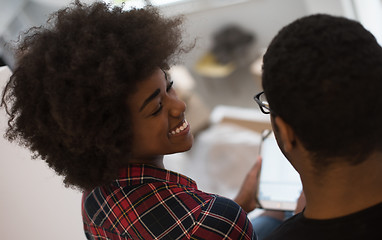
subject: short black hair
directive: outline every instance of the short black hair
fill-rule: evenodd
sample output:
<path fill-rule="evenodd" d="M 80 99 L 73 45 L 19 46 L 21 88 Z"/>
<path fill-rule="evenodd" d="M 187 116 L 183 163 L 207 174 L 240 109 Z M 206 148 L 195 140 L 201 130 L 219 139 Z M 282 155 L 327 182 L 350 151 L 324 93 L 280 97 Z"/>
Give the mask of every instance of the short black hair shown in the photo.
<path fill-rule="evenodd" d="M 151 75 L 158 68 L 167 69 L 176 55 L 184 50 L 181 46 L 181 17 L 165 18 L 153 6 L 125 11 L 119 7 L 113 7 L 100 1 L 87 6 L 77 1 L 68 7 L 56 12 L 45 27 L 32 28 L 18 47 L 18 56 L 15 71 L 7 85 L 1 103 L 7 107 L 10 116 L 9 127 L 6 134 L 9 140 L 16 140 L 47 162 L 58 174 L 63 175 L 66 186 L 76 186 L 82 189 L 90 189 L 110 182 L 118 176 L 118 169 L 128 161 L 131 150 L 132 133 L 130 121 L 130 111 L 127 106 L 128 97 L 135 91 L 137 83 Z"/>
<path fill-rule="evenodd" d="M 333 159 L 337 157 L 347 157 L 350 164 L 356 164 L 362 161 L 373 151 L 382 149 L 382 49 L 373 35 L 358 22 L 341 17 L 332 16 L 324 14 L 316 14 L 300 18 L 283 28 L 271 42 L 263 59 L 263 69 L 262 84 L 271 109 L 292 127 L 306 149 L 311 152 L 318 165 L 325 166 L 330 164 L 323 159 Z"/>

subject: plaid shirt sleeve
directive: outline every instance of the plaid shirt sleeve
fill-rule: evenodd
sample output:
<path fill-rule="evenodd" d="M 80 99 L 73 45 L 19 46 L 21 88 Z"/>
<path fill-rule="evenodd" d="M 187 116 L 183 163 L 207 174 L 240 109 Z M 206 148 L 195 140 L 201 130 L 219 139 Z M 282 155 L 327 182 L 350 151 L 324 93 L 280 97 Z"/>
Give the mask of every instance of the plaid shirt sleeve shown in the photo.
<path fill-rule="evenodd" d="M 257 239 L 253 231 L 252 226 L 247 217 L 245 212 L 237 205 L 230 200 L 222 197 L 216 197 L 211 200 L 208 204 L 204 206 L 192 232 L 190 239 Z"/>
<path fill-rule="evenodd" d="M 97 188 L 89 193 L 84 193 L 82 208 L 85 234 L 88 240 L 110 240 L 141 239 L 145 240 L 154 239 L 217 239 L 241 239 L 245 240 L 256 239 L 252 226 L 245 212 L 234 201 L 219 196 L 203 192 L 188 184 L 182 184 L 171 181 L 165 182 L 146 180 L 150 183 L 142 183 L 113 188 Z"/>

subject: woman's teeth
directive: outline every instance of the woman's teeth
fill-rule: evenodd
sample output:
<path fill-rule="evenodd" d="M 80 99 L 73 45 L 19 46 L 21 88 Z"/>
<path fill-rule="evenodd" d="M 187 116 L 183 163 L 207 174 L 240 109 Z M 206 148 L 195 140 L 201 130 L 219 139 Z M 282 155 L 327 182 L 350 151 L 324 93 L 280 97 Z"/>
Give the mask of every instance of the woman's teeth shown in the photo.
<path fill-rule="evenodd" d="M 171 131 L 170 135 L 174 135 L 179 133 L 186 129 L 188 126 L 188 122 L 185 120 L 183 124 L 179 127 L 172 131 Z"/>

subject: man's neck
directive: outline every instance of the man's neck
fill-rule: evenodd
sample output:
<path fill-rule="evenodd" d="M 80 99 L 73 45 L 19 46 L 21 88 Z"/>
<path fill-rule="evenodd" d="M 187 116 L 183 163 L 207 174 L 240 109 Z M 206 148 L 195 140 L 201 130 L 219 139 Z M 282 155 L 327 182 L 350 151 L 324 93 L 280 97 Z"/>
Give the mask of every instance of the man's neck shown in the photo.
<path fill-rule="evenodd" d="M 339 217 L 351 214 L 367 208 L 382 202 L 382 153 L 374 153 L 365 161 L 357 165 L 348 165 L 343 163 L 330 165 L 325 172 L 319 173 L 315 173 L 312 167 L 308 171 L 307 169 L 300 171 L 304 187 L 304 191 L 306 198 L 306 207 L 304 213 L 304 217 L 315 219 L 327 219 Z"/>

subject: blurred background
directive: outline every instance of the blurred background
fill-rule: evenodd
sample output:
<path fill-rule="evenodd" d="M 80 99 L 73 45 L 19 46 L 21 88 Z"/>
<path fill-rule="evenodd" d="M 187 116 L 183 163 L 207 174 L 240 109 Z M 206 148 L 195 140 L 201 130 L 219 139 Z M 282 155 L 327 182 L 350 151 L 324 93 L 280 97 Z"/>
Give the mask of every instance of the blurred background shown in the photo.
<path fill-rule="evenodd" d="M 195 136 L 195 145 L 189 152 L 170 155 L 165 158 L 166 167 L 184 174 L 196 180 L 200 189 L 232 198 L 236 194 L 247 171 L 254 163 L 257 157 L 261 131 L 270 127 L 268 116 L 262 115 L 253 99 L 254 95 L 261 90 L 261 59 L 270 41 L 283 26 L 300 17 L 315 13 L 327 13 L 351 18 L 359 21 L 376 36 L 377 40 L 382 44 L 382 0 L 150 0 L 130 0 L 125 3 L 125 9 L 152 4 L 159 7 L 165 16 L 185 15 L 184 38 L 186 43 L 196 42 L 195 49 L 179 58 L 179 64 L 172 67 L 170 71 L 180 97 L 186 102 L 188 107 L 186 115 Z M 5 240 L 37 239 L 42 240 L 85 239 L 82 228 L 81 213 L 81 192 L 63 187 L 61 179 L 40 160 L 31 160 L 30 152 L 0 137 L 0 237 Z M 12 48 L 17 42 L 19 35 L 30 27 L 43 25 L 51 13 L 69 4 L 69 0 L 0 0 L 0 67 L 0 79 L 1 90 L 15 65 Z M 0 108 L 0 129 L 3 134 L 6 128 L 5 110 Z M 106 1 L 112 4 L 119 4 L 123 1 Z M 255 216 L 259 211 L 256 210 L 249 215 Z"/>

